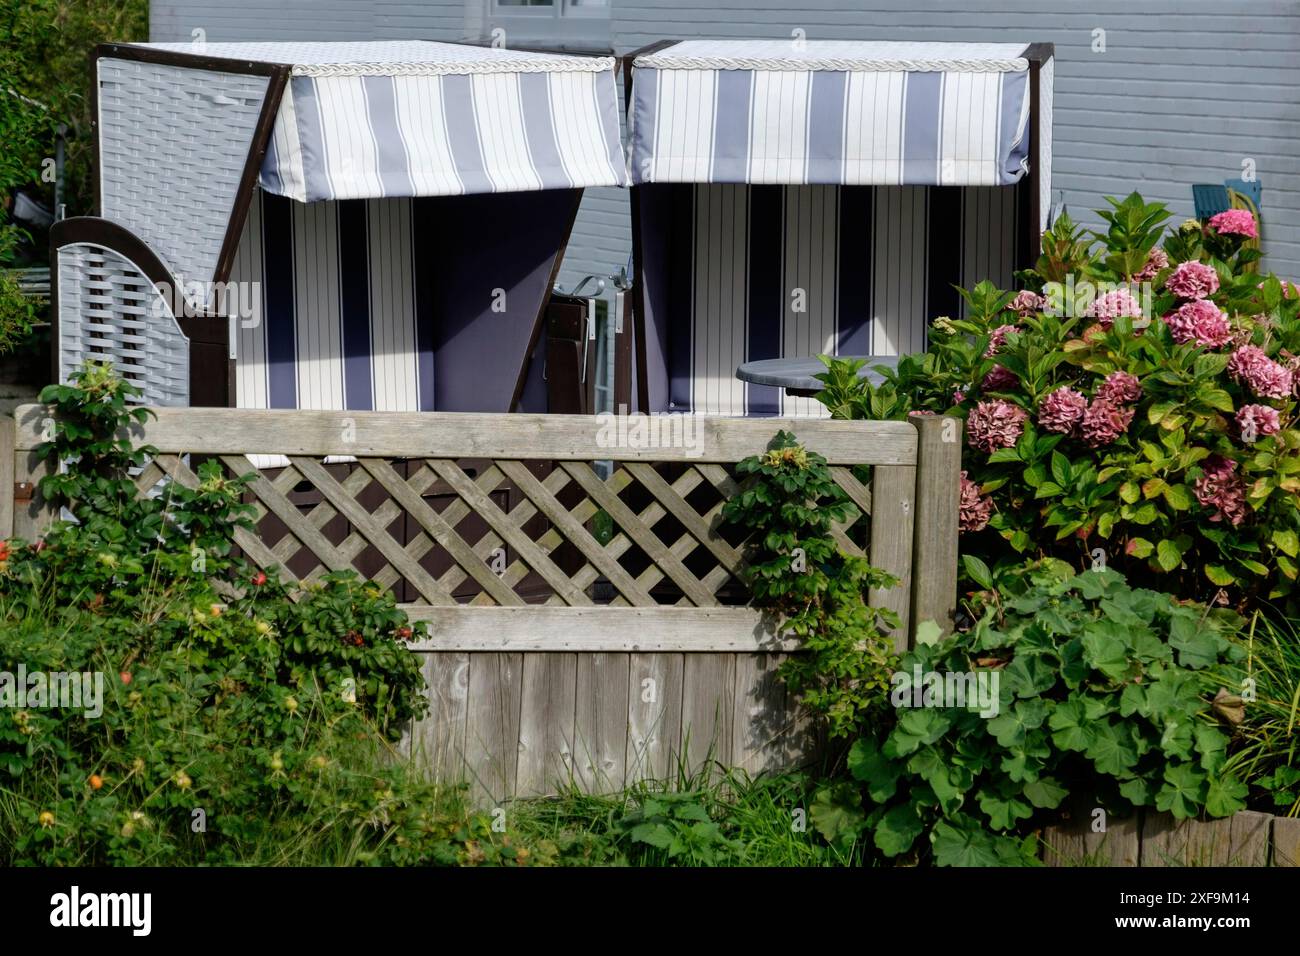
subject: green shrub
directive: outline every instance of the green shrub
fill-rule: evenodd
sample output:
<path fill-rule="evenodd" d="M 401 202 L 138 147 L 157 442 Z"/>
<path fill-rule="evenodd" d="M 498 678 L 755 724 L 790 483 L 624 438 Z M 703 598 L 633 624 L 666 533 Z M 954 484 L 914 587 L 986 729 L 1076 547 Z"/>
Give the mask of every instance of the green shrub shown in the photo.
<path fill-rule="evenodd" d="M 831 476 L 825 458 L 798 445 L 793 435 L 781 431 L 767 454 L 744 459 L 737 467 L 738 474 L 753 479 L 723 506 L 724 520 L 749 532 L 746 559 L 752 605 L 773 614 L 780 631 L 801 639 L 802 652 L 783 661 L 778 674 L 808 709 L 823 718 L 832 737 L 849 737 L 882 708 L 894 654 L 890 631 L 900 625 L 896 613 L 868 606 L 867 590 L 895 586 L 898 581 L 860 558 L 843 553 L 831 532 L 836 522 L 844 521 L 855 508 Z"/>
<path fill-rule="evenodd" d="M 1230 738 L 1215 715 L 1209 670 L 1240 659 L 1241 651 L 1228 639 L 1236 623 L 1228 612 L 1181 604 L 1163 594 L 1130 586 L 1114 570 L 1090 571 L 1075 575 L 1058 560 L 1029 567 L 1016 585 L 991 602 L 973 629 L 934 644 L 922 644 L 902 658 L 891 695 L 899 711 L 896 719 L 856 741 L 847 760 L 853 780 L 828 785 L 813 808 L 813 818 L 826 838 L 844 845 L 865 837 L 882 856 L 948 865 L 999 865 L 1033 863 L 1037 847 L 1030 833 L 1068 799 L 1122 815 L 1147 806 L 1184 818 L 1203 812 L 1222 817 L 1244 807 L 1246 785 L 1225 770 Z M 931 697 L 935 674 L 946 688 L 949 673 L 984 680 L 985 700 Z"/>
<path fill-rule="evenodd" d="M 1259 254 L 1242 246 L 1243 237 L 1192 222 L 1165 236 L 1163 251 L 1157 248 L 1168 212 L 1134 194 L 1107 211 L 1108 229 L 1088 240 L 1064 217 L 1047 236 L 1037 268 L 1021 275 L 1029 287 L 1017 296 L 984 283 L 964 293 L 968 315 L 934 321 L 926 354 L 904 357 L 880 387 L 859 380 L 849 362 L 831 361 L 820 398 L 837 418 L 899 418 L 914 412 L 954 414 L 965 419 L 963 549 L 993 562 L 1017 563 L 1027 556 L 1054 556 L 1087 567 L 1102 553 L 1105 562 L 1133 574 L 1155 573 L 1165 591 L 1212 601 L 1222 588 L 1233 602 L 1290 596 L 1300 569 L 1300 433 L 1297 427 L 1295 391 L 1300 373 L 1300 288 L 1246 271 Z M 1102 281 L 1121 287 L 1090 302 L 1087 291 Z"/>
<path fill-rule="evenodd" d="M 232 554 L 231 536 L 249 518 L 241 480 L 223 478 L 215 462 L 201 465 L 196 488 L 169 481 L 155 496 L 138 498 L 127 470 L 151 453 L 132 446 L 126 428 L 147 414 L 129 404 L 135 392 L 102 367 L 86 367 L 70 385 L 49 387 L 42 395 L 58 412 L 44 455 L 68 467 L 41 480 L 42 493 L 70 510 L 77 520 L 56 523 L 39 542 L 0 544 L 0 668 L 7 676 L 0 718 L 0 862 L 63 865 L 312 860 L 314 849 L 339 862 L 522 862 L 529 853 L 492 829 L 490 818 L 440 812 L 444 797 L 396 756 L 392 743 L 427 709 L 419 666 L 406 643 L 423 631 L 398 609 L 391 594 L 346 573 L 333 573 L 303 587 L 288 587 Z M 59 706 L 38 697 L 22 707 L 14 681 L 20 667 L 28 673 L 85 674 L 104 690 L 96 708 Z"/>

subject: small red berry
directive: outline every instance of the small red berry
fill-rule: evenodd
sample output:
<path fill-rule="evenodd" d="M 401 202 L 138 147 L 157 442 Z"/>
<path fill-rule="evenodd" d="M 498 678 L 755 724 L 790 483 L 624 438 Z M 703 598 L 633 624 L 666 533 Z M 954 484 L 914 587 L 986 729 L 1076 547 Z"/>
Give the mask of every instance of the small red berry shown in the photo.
<path fill-rule="evenodd" d="M 90 786 L 93 790 L 97 790 L 101 789 L 103 785 L 103 781 L 102 777 L 96 774 L 92 774 L 88 781 Z"/>
<path fill-rule="evenodd" d="M 267 579 L 266 574 L 258 570 L 252 577 L 252 584 L 255 586 L 261 586 L 265 584 Z"/>
<path fill-rule="evenodd" d="M 129 685 L 132 680 L 132 674 L 128 671 L 120 671 L 120 679 L 123 685 Z"/>

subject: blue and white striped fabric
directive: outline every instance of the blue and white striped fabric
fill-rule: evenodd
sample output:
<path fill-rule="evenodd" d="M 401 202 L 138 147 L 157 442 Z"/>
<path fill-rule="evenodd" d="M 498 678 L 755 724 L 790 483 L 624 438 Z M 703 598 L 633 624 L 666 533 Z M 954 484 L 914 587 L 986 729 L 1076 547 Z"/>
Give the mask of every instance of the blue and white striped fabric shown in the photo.
<path fill-rule="evenodd" d="M 216 57 L 290 65 L 292 70 L 259 176 L 265 191 L 301 201 L 438 196 L 628 185 L 619 135 L 619 110 L 612 58 L 583 57 L 421 41 L 383 42 L 348 43 L 211 43 L 199 50 L 187 44 L 153 44 L 149 46 Z"/>
<path fill-rule="evenodd" d="M 631 177 L 634 184 L 679 182 L 771 184 L 996 186 L 1016 183 L 1028 170 L 1029 76 L 1024 44 L 906 43 L 840 41 L 705 41 L 684 41 L 635 60 L 629 139 Z"/>
<path fill-rule="evenodd" d="M 665 318 L 667 396 L 650 396 L 655 410 L 731 416 L 757 415 L 824 416 L 825 408 L 812 399 L 787 396 L 781 389 L 744 383 L 735 378 L 736 367 L 747 360 L 820 354 L 895 355 L 924 351 L 928 324 L 937 315 L 962 315 L 962 303 L 953 285 L 969 287 L 986 278 L 1009 288 L 1018 257 L 1017 190 L 994 187 L 970 188 L 698 185 L 673 187 L 674 227 L 667 239 L 668 300 L 654 311 Z"/>
<path fill-rule="evenodd" d="M 434 311 L 417 266 L 415 210 L 410 199 L 388 199 L 357 203 L 298 204 L 256 191 L 230 278 L 236 289 L 252 291 L 241 304 L 248 312 L 240 321 L 237 344 L 235 406 L 242 408 L 294 408 L 328 410 L 429 411 L 434 409 Z"/>

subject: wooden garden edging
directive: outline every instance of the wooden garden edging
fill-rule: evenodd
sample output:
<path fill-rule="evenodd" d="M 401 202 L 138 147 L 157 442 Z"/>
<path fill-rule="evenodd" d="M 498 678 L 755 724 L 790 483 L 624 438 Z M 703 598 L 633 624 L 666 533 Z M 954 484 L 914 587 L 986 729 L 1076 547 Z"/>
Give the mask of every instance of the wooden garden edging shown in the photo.
<path fill-rule="evenodd" d="M 955 605 L 960 421 L 926 416 L 907 422 L 700 418 L 691 441 L 668 447 L 610 443 L 609 419 L 588 416 L 237 410 L 221 408 L 157 408 L 156 418 L 132 431 L 136 442 L 159 449 L 136 480 L 142 495 L 167 478 L 193 487 L 197 456 L 220 461 L 231 475 L 255 474 L 250 490 L 258 525 L 235 540 L 252 563 L 308 580 L 349 567 L 395 592 L 408 615 L 429 622 L 429 637 L 413 646 L 424 657 L 433 713 L 413 731 L 413 746 L 443 775 L 467 774 L 490 797 L 546 791 L 561 778 L 594 790 L 676 770 L 678 756 L 694 767 L 709 756 L 753 771 L 797 760 L 806 746 L 804 724 L 773 671 L 796 644 L 775 631 L 770 620 L 744 605 L 742 542 L 720 524 L 722 505 L 735 491 L 734 464 L 765 449 L 780 429 L 823 456 L 856 510 L 833 531 L 840 547 L 892 573 L 903 583 L 869 595 L 872 605 L 894 609 L 903 621 L 895 640 L 904 647 L 916 624 L 929 619 L 949 630 Z M 45 468 L 32 451 L 43 441 L 49 410 L 28 404 L 0 434 L 0 467 L 12 469 L 13 515 L 0 511 L 1 532 L 33 540 L 52 517 L 34 489 Z M 603 478 L 595 463 L 613 460 L 612 474 Z M 872 469 L 865 485 L 853 472 L 860 465 Z"/>
<path fill-rule="evenodd" d="M 1091 819 L 1087 817 L 1045 829 L 1042 834 L 1044 860 L 1051 866 L 1131 866 L 1154 867 L 1183 866 L 1300 866 L 1300 819 L 1277 817 L 1257 811 L 1243 811 L 1226 818 L 1176 820 L 1167 812 L 1143 811 L 1129 818 L 1108 820 L 1105 833 L 1093 832 Z"/>

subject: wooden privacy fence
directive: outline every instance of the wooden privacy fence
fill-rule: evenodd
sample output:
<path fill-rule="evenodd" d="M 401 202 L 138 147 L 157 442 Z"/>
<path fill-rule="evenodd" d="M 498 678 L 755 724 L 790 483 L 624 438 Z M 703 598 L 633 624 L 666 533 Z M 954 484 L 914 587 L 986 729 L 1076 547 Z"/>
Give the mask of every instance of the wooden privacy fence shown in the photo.
<path fill-rule="evenodd" d="M 960 421 L 930 417 L 904 422 L 702 418 L 652 430 L 605 416 L 391 413 L 161 408 L 134 438 L 159 450 L 136 479 L 142 494 L 168 479 L 193 487 L 198 457 L 220 461 L 230 475 L 250 474 L 257 527 L 237 533 L 236 542 L 251 562 L 303 580 L 350 567 L 395 592 L 408 615 L 429 624 L 429 638 L 417 644 L 430 690 L 431 712 L 410 734 L 411 749 L 441 777 L 466 776 L 490 798 L 546 792 L 559 780 L 598 790 L 700 763 L 709 755 L 752 771 L 787 764 L 805 753 L 806 726 L 773 670 L 797 646 L 745 603 L 741 538 L 721 521 L 722 504 L 737 490 L 735 463 L 765 450 L 779 429 L 824 456 L 855 509 L 833 532 L 841 548 L 893 573 L 902 583 L 869 596 L 871 604 L 896 610 L 903 622 L 895 641 L 903 647 L 915 624 L 930 619 L 948 629 L 955 604 Z M 46 466 L 34 456 L 49 411 L 41 406 L 22 406 L 1 439 L 0 460 L 15 484 L 13 533 L 33 539 L 51 516 L 34 489 Z"/>
<path fill-rule="evenodd" d="M 1103 833 L 1093 830 L 1094 819 L 1086 811 L 1077 813 L 1074 819 L 1047 828 L 1042 832 L 1043 858 L 1049 866 L 1131 866 L 1154 867 L 1189 866 L 1300 866 L 1300 819 L 1277 817 L 1257 811 L 1243 811 L 1225 818 L 1175 820 L 1170 813 L 1144 810 L 1126 818 L 1110 818 Z"/>

